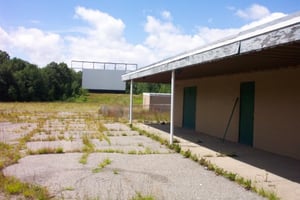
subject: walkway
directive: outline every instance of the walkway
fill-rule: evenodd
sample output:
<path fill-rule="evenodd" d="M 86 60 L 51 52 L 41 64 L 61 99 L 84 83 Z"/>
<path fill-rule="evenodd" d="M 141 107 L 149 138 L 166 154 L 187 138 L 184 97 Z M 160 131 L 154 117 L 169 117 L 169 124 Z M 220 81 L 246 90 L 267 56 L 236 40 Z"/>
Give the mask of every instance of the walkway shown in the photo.
<path fill-rule="evenodd" d="M 297 160 L 256 149 L 236 143 L 225 141 L 224 143 L 219 139 L 200 133 L 180 128 L 175 128 L 174 132 L 175 138 L 179 140 L 181 148 L 184 150 L 190 149 L 192 153 L 204 158 L 210 161 L 214 164 L 230 172 L 236 173 L 245 178 L 250 179 L 259 188 L 263 187 L 266 190 L 273 191 L 282 199 L 291 200 L 300 198 L 300 160 Z M 163 138 L 169 139 L 169 125 L 151 125 L 137 124 L 138 127 L 150 132 L 159 134 Z"/>

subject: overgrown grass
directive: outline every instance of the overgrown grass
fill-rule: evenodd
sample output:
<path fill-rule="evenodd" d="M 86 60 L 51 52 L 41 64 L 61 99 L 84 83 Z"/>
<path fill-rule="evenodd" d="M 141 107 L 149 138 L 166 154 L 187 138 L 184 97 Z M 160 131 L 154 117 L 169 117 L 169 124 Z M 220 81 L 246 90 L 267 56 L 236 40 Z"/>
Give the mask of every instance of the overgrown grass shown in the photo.
<path fill-rule="evenodd" d="M 89 93 L 87 97 L 87 99 L 85 103 L 95 103 L 107 105 L 117 105 L 128 106 L 129 104 L 129 94 L 103 94 L 93 93 Z M 142 104 L 142 95 L 133 95 L 133 100 L 135 104 L 140 105 Z"/>
<path fill-rule="evenodd" d="M 30 155 L 43 154 L 59 154 L 64 153 L 64 151 L 62 147 L 52 148 L 48 147 L 44 147 L 34 151 L 35 150 L 28 150 L 28 154 Z"/>
<path fill-rule="evenodd" d="M 17 145 L 11 145 L 1 142 L 0 143 L 0 170 L 1 170 L 5 167 L 12 164 L 16 163 L 21 157 L 19 150 Z"/>
<path fill-rule="evenodd" d="M 27 199 L 34 199 L 45 200 L 50 199 L 50 197 L 48 192 L 46 188 L 31 184 L 22 182 L 19 180 L 13 177 L 4 177 L 2 173 L 0 171 L 0 190 L 6 194 L 7 195 L 21 195 L 25 197 Z"/>

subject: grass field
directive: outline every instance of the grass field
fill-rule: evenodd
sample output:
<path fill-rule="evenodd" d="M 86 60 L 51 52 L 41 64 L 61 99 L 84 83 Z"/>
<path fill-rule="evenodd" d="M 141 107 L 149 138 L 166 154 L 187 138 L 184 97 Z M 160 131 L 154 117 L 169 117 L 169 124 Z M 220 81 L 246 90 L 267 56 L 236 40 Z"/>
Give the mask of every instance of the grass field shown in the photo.
<path fill-rule="evenodd" d="M 10 103 L 2 102 L 0 104 L 0 122 L 9 120 L 9 115 L 17 115 L 21 113 L 34 112 L 44 113 L 67 112 L 74 112 L 83 113 L 90 112 L 94 113 L 101 112 L 101 108 L 105 108 L 105 113 L 102 113 L 106 119 L 119 120 L 123 121 L 128 119 L 129 105 L 129 94 L 102 94 L 90 93 L 85 96 L 74 100 L 69 102 L 8 102 Z M 162 122 L 160 121 L 169 122 L 169 112 L 147 111 L 142 108 L 142 95 L 133 95 L 133 111 L 134 119 L 139 121 L 150 122 Z"/>
<path fill-rule="evenodd" d="M 24 102 L 26 103 L 18 102 L 8 102 L 10 103 L 2 102 L 0 104 L 0 111 L 6 110 L 22 112 L 30 111 L 41 112 L 58 112 L 62 111 L 69 112 L 79 112 L 94 111 L 98 110 L 101 105 L 120 106 L 125 107 L 129 107 L 129 94 L 102 94 L 90 93 L 84 97 L 83 101 L 81 96 L 78 100 L 74 100 L 74 102 Z M 134 105 L 138 106 L 142 104 L 142 95 L 134 95 Z"/>

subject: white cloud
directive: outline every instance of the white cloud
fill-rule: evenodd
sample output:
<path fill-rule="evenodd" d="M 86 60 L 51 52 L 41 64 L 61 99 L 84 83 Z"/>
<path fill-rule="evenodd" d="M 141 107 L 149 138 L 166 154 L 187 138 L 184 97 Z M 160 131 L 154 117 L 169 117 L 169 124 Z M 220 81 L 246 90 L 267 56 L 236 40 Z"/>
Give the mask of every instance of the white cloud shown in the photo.
<path fill-rule="evenodd" d="M 236 15 L 242 18 L 247 19 L 254 20 L 258 20 L 263 18 L 271 14 L 268 8 L 265 7 L 261 5 L 257 4 L 254 4 L 249 7 L 243 10 L 241 9 L 239 9 L 236 11 Z"/>
<path fill-rule="evenodd" d="M 58 34 L 51 33 L 47 33 L 35 28 L 30 28 L 18 27 L 17 29 L 9 32 L 5 32 L 4 30 L 0 28 L 0 38 L 2 38 L 0 41 L 0 48 L 7 49 L 11 52 L 16 50 L 26 57 L 22 59 L 27 59 L 31 62 L 43 66 L 47 64 L 51 61 L 62 61 L 63 59 L 62 53 L 63 47 L 63 42 L 61 38 Z"/>
<path fill-rule="evenodd" d="M 92 26 L 90 29 L 89 35 L 92 36 L 103 39 L 117 39 L 117 40 L 121 39 L 125 25 L 121 19 L 116 19 L 109 15 L 109 14 L 102 12 L 98 10 L 88 9 L 78 6 L 75 10 L 76 15 L 75 16 L 87 22 Z"/>
<path fill-rule="evenodd" d="M 267 23 L 272 21 L 283 17 L 287 15 L 283 13 L 279 13 L 275 12 L 277 13 L 272 13 L 269 15 L 259 20 L 251 22 L 251 23 L 245 25 L 240 28 L 241 31 L 256 27 L 257 26 Z"/>
<path fill-rule="evenodd" d="M 152 16 L 147 16 L 147 21 L 144 28 L 148 35 L 144 43 L 148 47 L 149 47 L 156 57 L 159 59 L 165 58 L 189 50 L 196 48 L 203 45 L 211 43 L 224 38 L 238 33 L 254 27 L 268 22 L 286 15 L 282 13 L 271 13 L 258 20 L 254 21 L 239 28 L 231 28 L 223 29 L 204 27 L 198 27 L 197 33 L 193 34 L 185 34 L 177 27 L 171 22 L 167 20 L 165 21 L 160 20 Z"/>
<path fill-rule="evenodd" d="M 69 53 L 68 58 L 76 60 L 90 60 L 99 61 L 122 62 L 130 62 L 142 64 L 145 64 L 153 61 L 153 57 L 151 60 L 151 54 L 150 50 L 146 47 L 140 44 L 136 45 L 131 44 L 126 41 L 123 34 L 125 26 L 122 20 L 116 19 L 108 14 L 97 10 L 87 9 L 83 7 L 77 7 L 75 11 L 76 13 L 76 17 L 83 20 L 91 25 L 87 27 L 83 27 L 81 28 L 88 31 L 82 32 L 82 36 L 68 36 L 65 38 L 69 45 Z"/>
<path fill-rule="evenodd" d="M 163 11 L 161 14 L 163 18 L 163 19 L 168 20 L 172 20 L 172 16 L 170 12 L 168 11 Z"/>
<path fill-rule="evenodd" d="M 205 27 L 199 27 L 196 33 L 192 34 L 186 34 L 170 20 L 171 13 L 167 11 L 162 13 L 161 19 L 151 16 L 147 16 L 144 26 L 144 31 L 148 34 L 142 44 L 134 44 L 127 42 L 124 35 L 125 23 L 121 20 L 98 10 L 89 9 L 82 7 L 77 7 L 75 10 L 75 20 L 81 20 L 86 24 L 81 27 L 74 27 L 72 32 L 62 33 L 61 34 L 49 32 L 34 28 L 19 27 L 14 30 L 7 31 L 0 27 L 0 49 L 6 51 L 12 56 L 16 56 L 37 64 L 40 66 L 44 66 L 52 61 L 60 62 L 63 61 L 69 64 L 71 60 L 84 60 L 137 63 L 141 66 L 147 65 L 167 57 L 173 56 L 179 53 L 196 48 L 198 47 L 250 28 L 285 15 L 282 13 L 270 13 L 266 16 L 258 20 L 252 22 L 240 28 L 230 29 L 221 29 Z"/>
<path fill-rule="evenodd" d="M 3 50 L 8 48 L 10 42 L 10 38 L 8 33 L 3 29 L 0 27 L 0 50 Z"/>
<path fill-rule="evenodd" d="M 194 48 L 202 44 L 204 44 L 201 38 L 197 35 L 190 35 L 182 33 L 179 28 L 175 27 L 173 23 L 166 21 L 161 21 L 157 19 L 152 16 L 148 16 L 147 21 L 144 28 L 148 35 L 144 43 L 148 47 L 154 52 L 157 58 L 160 59 Z"/>

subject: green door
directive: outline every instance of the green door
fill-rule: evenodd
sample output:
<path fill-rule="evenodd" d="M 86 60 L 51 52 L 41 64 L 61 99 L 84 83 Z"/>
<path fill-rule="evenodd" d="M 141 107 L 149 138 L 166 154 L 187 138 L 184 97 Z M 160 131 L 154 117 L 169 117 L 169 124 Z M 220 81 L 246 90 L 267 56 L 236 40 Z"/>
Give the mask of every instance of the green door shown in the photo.
<path fill-rule="evenodd" d="M 195 129 L 195 125 L 196 107 L 196 87 L 185 87 L 184 90 L 183 109 L 183 127 L 186 128 L 191 129 Z"/>
<path fill-rule="evenodd" d="M 255 83 L 253 82 L 245 82 L 240 84 L 240 111 L 239 132 L 239 143 L 240 143 L 252 146 L 253 144 L 253 135 L 254 115 L 254 103 L 255 87 Z"/>

